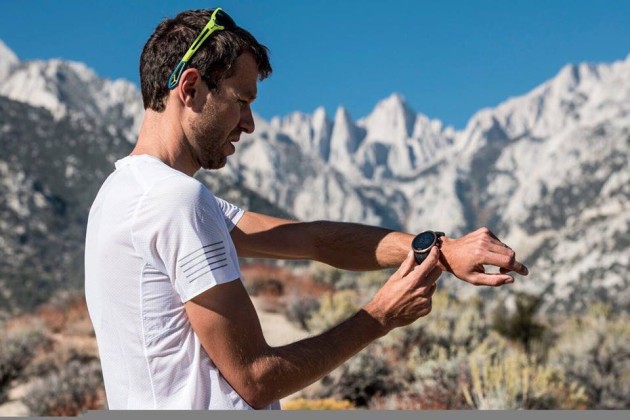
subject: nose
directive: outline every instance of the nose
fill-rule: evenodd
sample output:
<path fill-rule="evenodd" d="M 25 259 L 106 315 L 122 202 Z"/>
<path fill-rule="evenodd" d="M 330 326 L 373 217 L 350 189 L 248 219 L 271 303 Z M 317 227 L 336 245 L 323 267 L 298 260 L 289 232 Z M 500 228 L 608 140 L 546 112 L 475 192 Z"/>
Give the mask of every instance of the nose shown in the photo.
<path fill-rule="evenodd" d="M 243 132 L 250 134 L 254 132 L 255 128 L 255 124 L 252 112 L 249 105 L 244 108 L 242 112 L 241 111 L 240 127 Z"/>

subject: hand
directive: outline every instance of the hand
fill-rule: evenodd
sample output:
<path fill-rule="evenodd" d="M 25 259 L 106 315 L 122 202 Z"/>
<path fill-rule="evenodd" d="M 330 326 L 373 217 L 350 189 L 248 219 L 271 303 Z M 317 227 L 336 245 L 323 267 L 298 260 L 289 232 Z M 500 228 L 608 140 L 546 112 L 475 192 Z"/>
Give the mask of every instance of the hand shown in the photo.
<path fill-rule="evenodd" d="M 499 286 L 515 282 L 513 278 L 509 273 L 513 271 L 522 275 L 528 275 L 528 268 L 516 260 L 515 252 L 509 247 L 498 239 L 489 229 L 483 227 L 458 239 L 442 238 L 441 255 L 440 262 L 444 269 L 452 273 L 460 279 L 475 285 Z M 486 273 L 484 265 L 493 265 L 500 268 L 500 273 Z"/>
<path fill-rule="evenodd" d="M 420 265 L 416 264 L 413 252 L 411 251 L 398 269 L 379 290 L 374 298 L 363 308 L 383 326 L 386 332 L 397 327 L 407 325 L 419 318 L 429 314 L 432 306 L 432 296 L 436 289 L 436 282 L 443 271 L 438 267 L 439 251 L 438 247 L 433 247 L 424 261 Z"/>

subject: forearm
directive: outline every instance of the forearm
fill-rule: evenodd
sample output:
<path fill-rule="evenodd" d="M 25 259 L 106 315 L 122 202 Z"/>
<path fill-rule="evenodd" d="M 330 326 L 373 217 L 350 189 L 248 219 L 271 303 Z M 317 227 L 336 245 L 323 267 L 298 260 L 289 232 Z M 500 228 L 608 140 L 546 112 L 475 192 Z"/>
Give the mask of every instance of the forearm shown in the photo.
<path fill-rule="evenodd" d="M 247 387 L 249 395 L 243 397 L 256 408 L 261 408 L 274 401 L 298 391 L 315 382 L 333 370 L 361 350 L 371 342 L 385 334 L 386 330 L 366 310 L 361 310 L 351 318 L 322 334 L 280 347 L 268 347 L 265 352 L 259 355 L 249 364 L 250 380 L 251 387 Z"/>
<path fill-rule="evenodd" d="M 338 268 L 350 270 L 373 270 L 398 266 L 408 254 L 413 236 L 408 234 L 378 227 L 349 223 L 320 221 L 309 224 L 314 238 L 315 259 Z"/>
<path fill-rule="evenodd" d="M 237 225 L 232 231 L 231 235 L 239 255 L 243 257 L 292 259 L 309 259 L 323 262 L 342 269 L 357 270 L 375 270 L 399 265 L 408 253 L 413 236 L 383 228 L 352 223 L 324 221 L 302 222 L 275 218 L 252 212 L 246 212 Z"/>

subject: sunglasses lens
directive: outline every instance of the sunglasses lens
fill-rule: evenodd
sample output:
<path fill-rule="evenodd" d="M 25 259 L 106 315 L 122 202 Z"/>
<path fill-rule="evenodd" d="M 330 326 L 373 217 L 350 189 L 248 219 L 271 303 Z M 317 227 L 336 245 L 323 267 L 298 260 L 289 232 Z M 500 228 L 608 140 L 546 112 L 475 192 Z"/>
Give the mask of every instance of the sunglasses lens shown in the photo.
<path fill-rule="evenodd" d="M 233 28 L 237 26 L 233 19 L 226 13 L 223 10 L 219 10 L 219 11 L 216 16 L 216 23 L 227 28 Z"/>

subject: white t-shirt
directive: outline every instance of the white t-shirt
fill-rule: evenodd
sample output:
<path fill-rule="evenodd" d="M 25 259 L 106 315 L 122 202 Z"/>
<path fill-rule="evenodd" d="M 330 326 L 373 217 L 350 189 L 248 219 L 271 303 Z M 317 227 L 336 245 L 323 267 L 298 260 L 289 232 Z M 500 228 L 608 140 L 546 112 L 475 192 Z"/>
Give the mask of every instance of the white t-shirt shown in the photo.
<path fill-rule="evenodd" d="M 95 329 L 109 409 L 252 409 L 226 381 L 203 348 L 186 315 L 183 303 L 216 285 L 241 278 L 236 252 L 229 233 L 243 215 L 243 210 L 215 197 L 203 184 L 148 155 L 128 156 L 116 162 L 116 169 L 103 184 L 90 211 L 87 229 L 85 256 L 85 290 L 89 313 Z M 267 408 L 279 408 L 277 401 Z"/>

